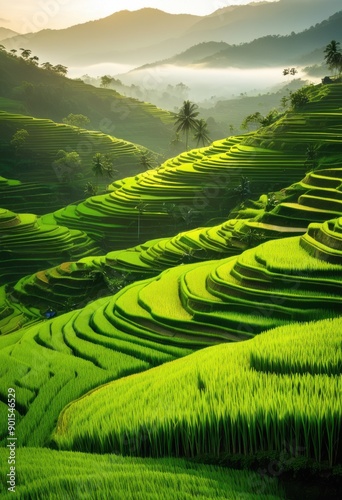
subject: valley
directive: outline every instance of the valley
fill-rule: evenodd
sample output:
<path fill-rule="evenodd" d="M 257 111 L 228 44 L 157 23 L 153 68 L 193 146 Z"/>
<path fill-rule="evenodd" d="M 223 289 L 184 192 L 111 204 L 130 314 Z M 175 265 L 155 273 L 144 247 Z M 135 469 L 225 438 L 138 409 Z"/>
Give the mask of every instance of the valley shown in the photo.
<path fill-rule="evenodd" d="M 59 30 L 44 29 L 27 35 L 0 28 L 0 440 L 1 498 L 42 499 L 106 498 L 140 500 L 220 499 L 277 500 L 337 498 L 341 479 L 342 253 L 342 57 L 338 38 L 342 16 L 333 0 L 323 13 L 322 4 L 315 0 L 305 22 L 306 0 L 281 0 L 220 8 L 210 15 L 172 14 L 151 8 L 117 12 L 107 18 Z M 78 67 L 128 64 L 132 72 L 77 75 L 70 71 L 76 60 Z M 279 18 L 298 12 L 292 31 L 281 29 Z M 260 89 L 252 71 L 252 59 L 258 72 L 266 71 Z M 190 89 L 183 77 L 187 72 L 198 72 Z M 111 41 L 116 48 L 105 53 L 102 45 Z M 310 79 L 308 66 L 315 66 L 318 77 Z M 253 16 L 263 22 L 251 29 Z M 232 73 L 239 73 L 232 93 Z M 240 77 L 251 90 L 247 92 L 239 83 Z M 199 81 L 204 85 L 194 100 Z M 72 50 L 65 47 L 77 38 Z"/>

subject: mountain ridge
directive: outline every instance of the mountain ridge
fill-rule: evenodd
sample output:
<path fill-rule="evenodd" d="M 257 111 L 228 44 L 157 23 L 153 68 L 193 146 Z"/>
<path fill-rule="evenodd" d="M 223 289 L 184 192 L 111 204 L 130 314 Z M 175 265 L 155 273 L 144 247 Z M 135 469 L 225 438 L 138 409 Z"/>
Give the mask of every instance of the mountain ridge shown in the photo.
<path fill-rule="evenodd" d="M 29 49 L 37 53 L 40 58 L 46 58 L 56 63 L 77 64 L 80 60 L 87 64 L 107 60 L 114 62 L 124 62 L 128 64 L 149 63 L 172 56 L 177 52 L 181 52 L 198 43 L 205 41 L 214 41 L 230 43 L 241 43 L 251 41 L 257 37 L 269 35 L 288 34 L 294 30 L 303 30 L 338 11 L 340 4 L 339 0 L 331 0 L 323 6 L 319 0 L 310 0 L 309 10 L 307 0 L 300 0 L 296 2 L 289 0 L 280 0 L 276 2 L 259 2 L 246 5 L 232 6 L 227 9 L 221 9 L 208 16 L 196 16 L 188 14 L 170 14 L 157 9 L 143 9 L 136 11 L 120 11 L 102 19 L 81 24 L 61 30 L 46 30 L 4 40 L 4 45 L 9 49 L 22 47 L 26 40 Z"/>

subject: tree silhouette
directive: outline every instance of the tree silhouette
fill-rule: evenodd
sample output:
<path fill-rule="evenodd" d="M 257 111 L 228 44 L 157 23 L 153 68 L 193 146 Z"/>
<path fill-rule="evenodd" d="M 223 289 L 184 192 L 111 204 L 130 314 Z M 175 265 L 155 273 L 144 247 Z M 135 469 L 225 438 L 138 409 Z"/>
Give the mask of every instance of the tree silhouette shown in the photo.
<path fill-rule="evenodd" d="M 153 169 L 156 165 L 156 161 L 154 157 L 146 150 L 141 152 L 139 160 L 140 165 L 145 171 L 148 170 Z"/>
<path fill-rule="evenodd" d="M 53 71 L 54 66 L 49 62 L 44 62 L 46 63 L 42 63 L 41 66 L 43 69 L 51 71 L 52 69 Z"/>
<path fill-rule="evenodd" d="M 108 75 L 105 75 L 101 77 L 101 81 L 100 86 L 104 88 L 107 88 L 112 82 L 113 84 L 114 79 Z"/>
<path fill-rule="evenodd" d="M 30 59 L 31 63 L 37 66 L 39 61 L 39 57 L 35 56 L 31 57 L 30 57 L 29 61 Z"/>
<path fill-rule="evenodd" d="M 189 131 L 197 131 L 197 121 L 196 119 L 199 113 L 197 110 L 198 106 L 194 103 L 193 103 L 188 100 L 184 101 L 183 105 L 176 117 L 175 126 L 177 127 L 176 130 L 177 133 L 181 132 L 185 134 L 185 138 L 186 150 L 188 150 L 189 144 Z"/>
<path fill-rule="evenodd" d="M 20 48 L 21 52 L 22 51 L 21 55 L 24 59 L 28 59 L 30 56 L 32 52 L 32 51 L 28 49 Z"/>
<path fill-rule="evenodd" d="M 97 186 L 96 186 L 91 182 L 87 182 L 84 189 L 84 193 L 87 197 L 91 197 L 96 195 L 98 190 Z"/>
<path fill-rule="evenodd" d="M 68 71 L 67 67 L 64 66 L 60 64 L 53 66 L 52 69 L 54 71 L 58 74 L 63 75 L 61 76 L 66 76 L 66 75 Z"/>
<path fill-rule="evenodd" d="M 99 178 L 107 177 L 112 180 L 113 174 L 119 172 L 113 168 L 113 164 L 112 160 L 108 155 L 104 155 L 100 153 L 96 153 L 92 158 L 93 164 L 92 170 L 98 182 Z"/>
<path fill-rule="evenodd" d="M 204 146 L 212 141 L 211 140 L 209 136 L 209 134 L 207 122 L 203 119 L 201 119 L 197 121 L 197 128 L 194 137 L 197 143 L 197 147 L 198 147 L 201 142 L 203 146 Z"/>

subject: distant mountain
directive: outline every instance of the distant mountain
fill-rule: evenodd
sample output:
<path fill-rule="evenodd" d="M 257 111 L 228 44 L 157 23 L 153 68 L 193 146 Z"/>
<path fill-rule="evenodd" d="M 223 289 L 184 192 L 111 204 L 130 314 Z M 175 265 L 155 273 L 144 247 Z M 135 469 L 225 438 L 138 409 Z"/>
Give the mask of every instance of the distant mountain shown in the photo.
<path fill-rule="evenodd" d="M 339 40 L 341 38 L 342 10 L 322 22 L 300 33 L 287 36 L 280 36 L 270 35 L 259 38 L 249 43 L 237 45 L 231 45 L 223 43 L 215 45 L 215 42 L 199 44 L 171 58 L 138 68 L 130 73 L 166 64 L 181 66 L 220 67 L 237 67 L 242 68 L 277 66 L 282 65 L 309 64 L 317 62 L 322 62 L 323 58 L 322 48 L 333 39 Z M 214 53 L 215 47 L 222 48 Z"/>
<path fill-rule="evenodd" d="M 180 15 L 169 14 L 156 9 L 148 8 L 132 12 L 125 10 L 102 19 L 60 30 L 44 30 L 37 33 L 6 39 L 3 44 L 9 49 L 22 47 L 29 48 L 42 59 L 69 65 L 84 65 L 102 62 L 108 62 L 140 65 L 171 57 L 177 52 L 181 52 L 199 43 L 212 41 L 233 44 L 252 41 L 253 39 L 268 35 L 287 35 L 294 31 L 301 31 L 337 12 L 341 7 L 340 0 L 330 0 L 326 2 L 319 0 L 280 0 L 272 2 L 260 2 L 223 8 L 208 16 Z"/>
<path fill-rule="evenodd" d="M 169 55 L 174 54 L 172 39 L 184 33 L 201 18 L 193 15 L 175 15 L 166 13 L 156 9 L 146 8 L 138 11 L 121 11 L 103 19 L 82 24 L 61 30 L 44 30 L 34 34 L 20 36 L 5 41 L 6 48 L 17 48 L 22 47 L 29 48 L 41 58 L 54 62 L 60 61 L 64 64 L 78 64 L 103 61 L 109 60 L 126 63 L 136 63 L 141 62 L 145 52 L 148 59 L 150 52 L 152 58 L 151 62 L 165 53 L 169 44 Z"/>
<path fill-rule="evenodd" d="M 18 33 L 12 30 L 2 27 L 0 27 L 0 42 L 4 40 L 12 37 L 20 35 Z"/>
<path fill-rule="evenodd" d="M 187 37 L 198 35 L 201 41 L 222 41 L 232 44 L 251 41 L 256 38 L 262 37 L 266 35 L 287 35 L 293 32 L 299 32 L 329 17 L 341 9 L 341 0 L 330 0 L 323 2 L 319 0 L 280 0 L 272 2 L 260 2 L 222 8 L 201 20 L 188 30 Z"/>

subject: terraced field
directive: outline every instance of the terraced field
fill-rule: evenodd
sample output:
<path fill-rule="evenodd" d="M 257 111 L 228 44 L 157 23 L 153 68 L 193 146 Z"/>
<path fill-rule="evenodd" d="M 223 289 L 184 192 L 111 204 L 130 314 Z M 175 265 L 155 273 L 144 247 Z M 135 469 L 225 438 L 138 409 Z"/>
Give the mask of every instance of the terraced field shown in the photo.
<path fill-rule="evenodd" d="M 318 463 L 326 459 L 331 464 L 340 461 L 342 449 L 339 440 L 340 424 L 339 390 L 342 357 L 341 344 L 341 318 L 293 326 L 281 327 L 258 336 L 249 342 L 212 347 L 139 375 L 122 379 L 94 390 L 65 409 L 59 417 L 54 439 L 62 449 L 109 453 L 132 454 L 126 441 L 135 443 L 134 455 L 153 456 L 184 456 L 234 454 L 254 455 L 259 452 L 282 451 L 285 443 L 291 443 L 298 450 L 301 446 L 301 457 L 314 458 Z M 135 403 L 138 398 L 140 403 L 138 409 Z"/>
<path fill-rule="evenodd" d="M 42 316 L 39 310 L 39 301 L 35 300 L 34 304 L 30 301 L 26 305 L 24 300 L 20 301 L 12 295 L 13 290 L 9 286 L 25 275 L 37 271 L 37 279 L 40 283 L 43 290 L 42 294 L 47 299 L 47 281 L 39 270 L 43 267 L 50 267 L 62 260 L 74 260 L 82 256 L 95 255 L 100 251 L 94 242 L 84 233 L 55 225 L 51 226 L 42 224 L 35 214 L 16 214 L 8 210 L 0 209 L 0 317 L 0 330 L 2 334 L 8 333 L 21 327 L 26 323 Z M 84 279 L 82 283 L 95 288 L 102 282 L 101 278 L 93 274 L 91 279 Z M 50 305 L 49 301 L 42 304 L 43 311 Z M 72 287 L 64 291 L 71 296 Z M 85 287 L 83 295 L 88 291 Z M 56 303 L 52 302 L 54 308 Z"/>
<path fill-rule="evenodd" d="M 262 331 L 290 323 L 338 316 L 341 306 L 341 284 L 342 264 L 328 262 L 341 255 L 342 218 L 319 226 L 313 224 L 305 236 L 268 242 L 245 252 L 240 257 L 207 262 L 200 265 L 180 266 L 165 272 L 157 278 L 134 283 L 112 297 L 101 298 L 80 310 L 70 312 L 13 334 L 0 337 L 0 350 L 2 361 L 2 387 L 17 386 L 17 406 L 19 413 L 17 428 L 24 446 L 41 446 L 49 437 L 58 414 L 66 405 L 91 389 L 110 381 L 135 373 L 189 354 L 192 350 L 219 343 L 250 339 Z M 284 243 L 288 249 L 287 258 L 283 253 Z M 6 404 L 1 404 L 0 411 L 6 411 Z M 317 250 L 318 246 L 321 253 L 315 257 Z"/>
<path fill-rule="evenodd" d="M 0 210 L 0 276 L 5 284 L 0 289 L 0 442 L 7 443 L 7 387 L 15 387 L 18 458 L 32 454 L 32 469 L 21 467 L 18 491 L 23 498 L 38 498 L 38 490 L 57 496 L 90 495 L 107 495 L 115 488 L 123 498 L 207 498 L 284 498 L 277 485 L 249 473 L 234 474 L 224 469 L 225 480 L 217 470 L 174 460 L 170 457 L 213 458 L 220 463 L 228 457 L 281 457 L 285 446 L 296 450 L 297 467 L 323 467 L 334 475 L 341 460 L 340 424 L 342 260 L 341 161 L 341 110 L 342 84 L 307 89 L 311 101 L 300 111 L 288 114 L 277 124 L 245 136 L 231 137 L 166 161 L 160 168 L 114 182 L 106 195 L 95 196 L 38 218 L 29 211 L 18 214 L 6 208 Z M 241 197 L 242 177 L 260 188 L 254 202 Z M 23 185 L 0 178 L 3 189 L 24 190 Z M 112 454 L 146 457 L 169 457 L 168 461 L 119 457 Z M 317 165 L 307 160 L 307 149 L 315 146 Z M 148 475 L 150 488 L 137 479 L 137 474 Z M 37 484 L 37 468 L 47 465 Z M 118 482 L 131 485 L 122 492 Z M 186 479 L 176 482 L 176 472 Z M 160 482 L 169 486 L 165 493 Z M 57 452 L 40 447 L 59 448 Z"/>
<path fill-rule="evenodd" d="M 90 198 L 77 205 L 72 205 L 44 217 L 44 220 L 87 231 L 95 240 L 104 241 L 114 249 L 126 248 L 155 237 L 158 229 L 158 236 L 167 236 L 175 233 L 175 221 L 179 230 L 200 225 L 211 225 L 209 221 L 221 214 L 227 215 L 239 200 L 237 193 L 242 177 L 250 179 L 254 197 L 263 193 L 276 191 L 304 177 L 306 170 L 311 170 L 306 162 L 306 151 L 309 146 L 317 146 L 318 162 L 321 157 L 321 168 L 325 167 L 325 162 L 333 162 L 336 154 L 341 154 L 342 132 L 340 125 L 342 113 L 336 109 L 336 102 L 342 101 L 342 85 L 337 84 L 308 90 L 311 101 L 301 112 L 288 114 L 273 126 L 262 128 L 258 132 L 238 137 L 231 137 L 214 143 L 209 147 L 187 152 L 167 161 L 158 168 L 115 183 L 115 190 L 107 195 Z M 309 219 L 304 205 L 312 206 L 312 200 L 304 199 L 289 206 L 284 206 L 274 217 L 274 225 L 281 225 L 282 217 L 285 212 L 295 219 L 296 227 L 303 227 L 303 219 Z M 317 206 L 313 207 L 319 221 L 338 215 L 339 205 L 331 203 L 324 212 Z M 320 128 L 324 133 L 317 132 L 318 123 Z"/>
<path fill-rule="evenodd" d="M 119 176 L 123 177 L 141 171 L 139 160 L 141 154 L 144 149 L 132 143 L 101 133 L 57 123 L 47 119 L 41 119 L 0 111 L 0 131 L 4 139 L 10 142 L 11 138 L 16 131 L 23 129 L 29 133 L 25 146 L 25 155 L 31 155 L 37 165 L 26 169 L 20 169 L 18 175 L 21 181 L 41 183 L 45 184 L 55 182 L 61 183 L 65 172 L 74 175 L 71 168 L 65 165 L 65 171 L 54 167 L 53 163 L 59 150 L 72 151 L 78 152 L 82 161 L 82 177 L 78 180 L 86 181 L 93 180 L 93 175 L 91 171 L 92 158 L 96 153 L 109 154 L 113 158 L 114 164 Z M 3 168 L 6 168 L 6 161 L 2 160 Z M 13 157 L 13 151 L 11 157 L 8 153 L 8 158 Z"/>
<path fill-rule="evenodd" d="M 197 272 L 196 264 L 200 264 L 203 271 L 207 266 L 201 264 L 211 259 L 220 259 L 240 254 L 243 250 L 266 241 L 303 234 L 309 224 L 339 214 L 338 206 L 340 194 L 339 186 L 342 182 L 342 168 L 331 168 L 308 173 L 303 180 L 287 188 L 282 200 L 272 211 L 266 211 L 267 196 L 263 194 L 256 204 L 255 217 L 244 219 L 246 210 L 242 209 L 234 215 L 241 218 L 231 219 L 222 224 L 185 231 L 169 238 L 160 238 L 129 249 L 110 252 L 104 256 L 86 257 L 74 263 L 60 266 L 21 279 L 14 287 L 14 294 L 17 300 L 25 305 L 40 303 L 43 310 L 50 306 L 59 311 L 67 310 L 83 303 L 87 299 L 96 298 L 99 294 L 108 295 L 134 281 L 152 277 L 165 270 L 181 264 L 194 263 Z M 292 215 L 280 215 L 289 206 L 293 207 Z M 321 204 L 318 217 L 314 205 L 316 201 Z M 99 288 L 89 284 L 98 278 Z M 11 297 L 7 301 L 7 306 L 11 305 Z M 86 277 L 80 279 L 81 274 Z"/>
<path fill-rule="evenodd" d="M 63 183 L 47 184 L 28 182 L 24 182 L 14 179 L 8 179 L 0 176 L 0 194 L 1 206 L 12 211 L 17 211 L 19 206 L 22 212 L 28 212 L 40 215 L 44 214 L 48 208 L 56 210 L 68 203 L 75 198 L 76 194 L 72 186 Z"/>

